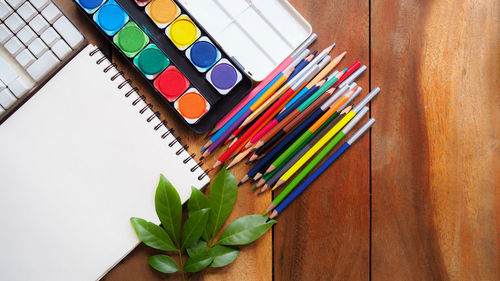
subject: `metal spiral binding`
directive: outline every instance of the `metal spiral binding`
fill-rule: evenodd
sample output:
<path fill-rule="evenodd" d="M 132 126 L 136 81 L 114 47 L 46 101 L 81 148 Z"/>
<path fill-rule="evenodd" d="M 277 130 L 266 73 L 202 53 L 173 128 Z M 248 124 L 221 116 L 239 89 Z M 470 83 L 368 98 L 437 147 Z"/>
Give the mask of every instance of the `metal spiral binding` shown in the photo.
<path fill-rule="evenodd" d="M 112 69 L 116 69 L 118 72 L 111 77 L 111 81 L 115 81 L 119 77 L 123 77 L 124 73 L 115 68 L 118 66 L 114 63 L 110 64 L 103 69 L 104 74 L 108 72 Z M 163 126 L 168 130 L 162 135 L 161 138 L 164 139 L 169 135 L 174 133 L 175 129 L 170 129 L 166 126 L 168 121 L 163 120 L 153 128 L 156 132 L 158 130 Z M 131 88 L 124 96 L 128 98 L 133 92 L 138 93 L 138 88 L 132 87 L 130 79 L 124 79 L 124 81 L 117 86 L 120 90 L 128 84 Z M 97 53 L 101 53 L 102 55 L 96 62 L 97 65 L 99 65 L 108 59 L 107 58 L 98 47 L 89 53 L 89 56 L 93 56 L 97 54 Z M 146 120 L 148 123 L 152 121 L 156 117 L 160 118 L 160 114 L 157 110 Z M 142 95 L 132 102 L 132 105 L 135 106 L 147 98 L 143 95 Z M 195 158 L 196 154 L 194 152 L 181 162 L 187 165 L 189 161 Z M 189 147 L 188 145 L 183 145 L 175 154 L 179 156 L 183 151 L 187 151 Z M 147 105 L 138 112 L 143 115 L 148 109 L 152 109 L 153 106 L 150 104 L 145 104 Z M 195 166 L 190 169 L 191 172 L 195 172 L 197 169 L 202 167 L 203 162 L 199 161 Z M 170 148 L 176 143 L 180 143 L 181 139 L 180 137 L 176 137 L 173 141 L 168 144 Z M 207 168 L 197 179 L 201 181 L 204 177 L 208 175 L 209 170 Z"/>
<path fill-rule="evenodd" d="M 188 151 L 186 150 L 190 147 L 189 146 L 185 144 L 185 145 L 182 146 L 176 153 L 177 157 L 178 156 L 184 151 Z"/>

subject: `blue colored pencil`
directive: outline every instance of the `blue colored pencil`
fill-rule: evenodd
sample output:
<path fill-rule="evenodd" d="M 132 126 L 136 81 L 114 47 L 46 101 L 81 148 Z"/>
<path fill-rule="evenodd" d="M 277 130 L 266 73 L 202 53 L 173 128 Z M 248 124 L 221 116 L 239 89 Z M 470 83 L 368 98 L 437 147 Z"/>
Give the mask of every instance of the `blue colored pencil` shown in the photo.
<path fill-rule="evenodd" d="M 213 135 L 210 138 L 208 142 L 204 146 L 201 150 L 202 152 L 208 148 L 211 144 L 222 136 L 226 131 L 230 129 L 237 120 L 240 119 L 259 98 L 283 76 L 283 73 L 280 73 L 265 87 L 246 105 L 235 115 L 220 129 Z M 237 128 L 238 124 L 233 126 Z"/>
<path fill-rule="evenodd" d="M 376 120 L 372 118 L 366 123 L 346 142 L 340 147 L 318 168 L 297 188 L 282 201 L 273 211 L 269 219 L 273 219 L 277 216 L 287 207 L 305 190 L 323 173 L 347 150 L 365 133 L 367 132 L 370 127 L 372 127 Z"/>
<path fill-rule="evenodd" d="M 290 76 L 285 83 L 288 82 L 294 77 L 310 63 L 310 61 L 309 61 L 304 58 L 301 62 L 299 62 Z M 314 56 L 319 52 L 317 51 L 315 51 L 311 54 Z"/>

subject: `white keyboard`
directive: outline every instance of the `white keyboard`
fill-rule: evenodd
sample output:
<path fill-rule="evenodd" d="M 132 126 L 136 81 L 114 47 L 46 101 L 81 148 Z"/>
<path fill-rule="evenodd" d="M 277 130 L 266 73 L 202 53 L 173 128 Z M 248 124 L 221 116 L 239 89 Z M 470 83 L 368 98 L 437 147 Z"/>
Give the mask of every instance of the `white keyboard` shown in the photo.
<path fill-rule="evenodd" d="M 19 104 L 30 96 L 29 93 L 43 83 L 67 61 L 76 52 L 83 48 L 85 40 L 82 35 L 52 1 L 48 0 L 0 0 L 0 123 Z"/>

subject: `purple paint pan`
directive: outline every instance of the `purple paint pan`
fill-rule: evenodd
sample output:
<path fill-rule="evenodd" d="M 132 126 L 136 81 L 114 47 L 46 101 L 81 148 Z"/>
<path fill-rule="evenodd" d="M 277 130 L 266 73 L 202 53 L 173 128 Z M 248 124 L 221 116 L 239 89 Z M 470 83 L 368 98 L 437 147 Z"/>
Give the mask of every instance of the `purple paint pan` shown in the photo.
<path fill-rule="evenodd" d="M 222 59 L 211 69 L 210 69 L 206 75 L 206 79 L 215 87 L 221 95 L 226 95 L 242 80 L 242 76 L 240 72 L 226 59 Z"/>

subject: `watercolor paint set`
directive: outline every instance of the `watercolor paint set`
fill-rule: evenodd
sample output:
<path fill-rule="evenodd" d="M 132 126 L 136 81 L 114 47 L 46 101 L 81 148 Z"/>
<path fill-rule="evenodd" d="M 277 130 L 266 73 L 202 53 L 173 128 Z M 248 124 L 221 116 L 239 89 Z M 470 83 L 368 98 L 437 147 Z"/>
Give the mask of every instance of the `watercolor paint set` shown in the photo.
<path fill-rule="evenodd" d="M 312 32 L 311 26 L 287 1 L 281 0 L 74 0 L 93 23 L 113 44 L 128 61 L 141 73 L 151 86 L 187 124 L 195 133 L 204 133 L 213 127 L 217 121 L 221 118 L 249 93 L 252 87 L 253 81 L 260 81 L 277 66 L 280 62 L 304 42 Z"/>

